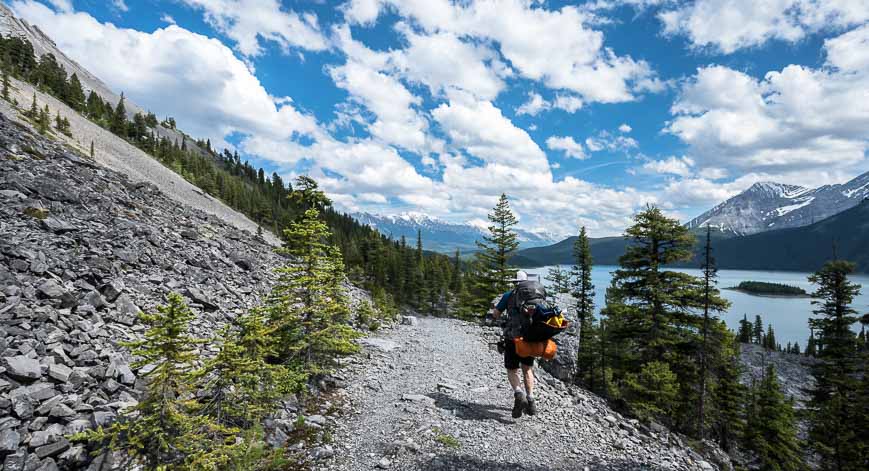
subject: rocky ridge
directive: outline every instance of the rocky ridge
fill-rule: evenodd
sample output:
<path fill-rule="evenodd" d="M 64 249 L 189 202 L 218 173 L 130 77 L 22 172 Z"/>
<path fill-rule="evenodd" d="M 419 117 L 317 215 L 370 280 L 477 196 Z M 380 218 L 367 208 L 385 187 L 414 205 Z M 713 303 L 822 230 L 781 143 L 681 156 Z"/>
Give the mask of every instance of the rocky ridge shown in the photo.
<path fill-rule="evenodd" d="M 272 269 L 282 261 L 270 245 L 210 214 L 179 204 L 149 183 L 136 181 L 72 153 L 69 148 L 40 137 L 29 128 L 0 116 L 0 462 L 6 471 L 70 469 L 86 466 L 89 460 L 84 447 L 69 443 L 65 435 L 110 422 L 123 409 L 137 403 L 141 372 L 130 367 L 131 359 L 119 342 L 133 339 L 143 331 L 135 316 L 162 303 L 170 290 L 184 294 L 197 316 L 192 326 L 194 334 L 208 339 L 221 324 L 257 304 L 273 283 Z"/>

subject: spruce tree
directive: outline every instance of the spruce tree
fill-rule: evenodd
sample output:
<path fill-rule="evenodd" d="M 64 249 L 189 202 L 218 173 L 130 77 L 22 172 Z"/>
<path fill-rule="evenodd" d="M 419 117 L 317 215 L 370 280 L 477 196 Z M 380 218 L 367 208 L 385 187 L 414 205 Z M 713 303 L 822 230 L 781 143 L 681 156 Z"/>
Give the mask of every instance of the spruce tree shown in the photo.
<path fill-rule="evenodd" d="M 36 94 L 34 91 L 32 100 L 32 104 L 28 113 L 28 115 L 31 119 L 36 120 L 38 119 L 39 115 L 39 108 L 37 102 Z"/>
<path fill-rule="evenodd" d="M 579 339 L 577 351 L 577 380 L 591 390 L 596 391 L 596 370 L 603 374 L 596 366 L 600 366 L 595 344 L 598 337 L 594 323 L 594 286 L 592 282 L 592 275 L 593 261 L 587 235 L 586 228 L 582 226 L 573 248 L 574 265 L 571 271 L 572 279 L 572 295 L 575 300 L 574 306 L 579 324 Z"/>
<path fill-rule="evenodd" d="M 502 194 L 492 212 L 487 216 L 491 224 L 488 228 L 489 234 L 483 237 L 483 241 L 478 241 L 477 245 L 480 250 L 474 254 L 480 271 L 475 282 L 475 297 L 472 308 L 479 313 L 486 312 L 493 300 L 509 288 L 509 281 L 515 274 L 515 270 L 508 262 L 519 246 L 516 232 L 513 228 L 518 222 L 511 209 L 506 195 Z"/>
<path fill-rule="evenodd" d="M 703 317 L 694 313 L 708 305 L 710 311 L 722 311 L 728 304 L 711 285 L 706 296 L 704 281 L 682 272 L 665 270 L 666 265 L 693 259 L 693 235 L 678 221 L 665 217 L 659 209 L 651 207 L 635 216 L 635 224 L 627 229 L 626 237 L 631 241 L 620 261 L 620 268 L 614 272 L 607 308 L 609 337 L 616 347 L 614 376 L 620 376 L 624 382 L 623 395 L 633 409 L 641 413 L 663 413 L 660 419 L 680 429 L 689 429 L 696 421 L 698 370 L 696 356 L 702 343 Z M 662 400 L 669 401 L 671 386 L 680 393 L 676 402 L 664 404 Z"/>
<path fill-rule="evenodd" d="M 777 346 L 774 330 L 771 324 L 768 324 L 767 330 L 763 337 L 763 344 L 762 342 L 763 347 L 769 350 L 776 350 Z"/>
<path fill-rule="evenodd" d="M 557 296 L 568 294 L 570 291 L 571 286 L 570 273 L 562 268 L 559 264 L 549 268 L 545 278 L 549 283 L 548 288 L 548 292 Z"/>
<path fill-rule="evenodd" d="M 109 129 L 111 132 L 121 137 L 126 138 L 127 136 L 127 119 L 124 94 L 122 93 L 111 118 Z"/>
<path fill-rule="evenodd" d="M 757 458 L 757 468 L 761 470 L 778 471 L 799 471 L 805 469 L 801 454 L 801 450 L 796 434 L 796 423 L 792 401 L 785 399 L 778 382 L 774 367 L 769 365 L 759 385 L 752 390 L 751 405 L 748 410 L 745 443 L 746 448 L 754 452 Z"/>
<path fill-rule="evenodd" d="M 2 98 L 8 102 L 11 102 L 10 93 L 10 80 L 8 72 L 4 66 L 2 74 L 2 82 L 3 80 L 2 89 Z"/>
<path fill-rule="evenodd" d="M 760 315 L 756 315 L 753 332 L 753 343 L 760 345 L 763 345 L 764 334 L 763 323 Z"/>
<path fill-rule="evenodd" d="M 703 321 L 701 327 L 700 363 L 699 394 L 697 417 L 697 431 L 701 439 L 705 436 L 706 412 L 705 408 L 706 404 L 708 375 L 710 367 L 710 360 L 715 358 L 719 340 L 711 338 L 712 321 L 717 321 L 717 317 L 713 319 L 714 313 L 724 311 L 730 304 L 720 297 L 716 287 L 717 269 L 712 251 L 711 232 L 711 227 L 707 225 L 706 238 L 702 267 L 703 275 L 702 297 Z"/>
<path fill-rule="evenodd" d="M 182 469 L 187 458 L 200 452 L 207 442 L 206 433 L 211 424 L 198 414 L 198 405 L 192 396 L 196 372 L 194 365 L 197 347 L 202 341 L 191 336 L 188 332 L 189 323 L 194 317 L 180 295 L 173 293 L 168 296 L 168 304 L 157 308 L 155 314 L 140 314 L 139 319 L 147 328 L 143 339 L 124 344 L 138 360 L 132 367 L 139 368 L 147 365 L 152 368 L 144 377 L 147 386 L 143 398 L 110 426 L 86 432 L 74 438 L 94 442 L 100 449 L 121 452 L 130 462 L 141 465 L 147 470 L 158 470 L 176 467 Z"/>
<path fill-rule="evenodd" d="M 739 357 L 739 344 L 727 329 L 723 322 L 719 322 L 718 327 L 722 339 L 720 353 L 717 359 L 711 365 L 715 379 L 715 386 L 712 391 L 711 402 L 714 412 L 710 430 L 716 441 L 726 452 L 732 451 L 737 444 L 739 437 L 743 434 L 745 425 L 744 418 L 744 407 L 746 396 L 745 388 L 740 381 L 742 364 Z"/>
<path fill-rule="evenodd" d="M 37 129 L 40 134 L 45 134 L 49 131 L 50 127 L 50 111 L 48 105 L 46 104 L 43 109 L 39 112 L 37 122 Z"/>
<path fill-rule="evenodd" d="M 95 151 L 94 146 L 94 142 L 92 139 L 90 146 L 90 156 L 92 159 L 95 158 Z"/>
<path fill-rule="evenodd" d="M 752 330 L 752 323 L 747 320 L 747 315 L 744 315 L 744 318 L 740 322 L 738 334 L 737 338 L 740 343 L 751 343 L 753 335 Z"/>
<path fill-rule="evenodd" d="M 70 107 L 79 112 L 85 111 L 85 98 L 83 89 L 77 74 L 73 73 L 69 80 L 67 87 L 68 89 L 66 102 Z"/>
<path fill-rule="evenodd" d="M 812 447 L 822 456 L 822 468 L 839 471 L 865 469 L 866 464 L 859 441 L 859 431 L 866 427 L 866 423 L 860 421 L 858 394 L 860 387 L 858 378 L 861 368 L 861 357 L 857 348 L 856 335 L 850 327 L 858 321 L 857 313 L 851 306 L 854 299 L 860 292 L 860 286 L 850 281 L 848 276 L 855 271 L 855 263 L 838 260 L 827 263 L 817 272 L 809 277 L 809 281 L 818 286 L 812 302 L 816 307 L 812 312 L 816 315 L 809 321 L 824 348 L 817 355 L 822 360 L 811 367 L 816 386 L 811 390 L 810 411 L 810 434 Z"/>

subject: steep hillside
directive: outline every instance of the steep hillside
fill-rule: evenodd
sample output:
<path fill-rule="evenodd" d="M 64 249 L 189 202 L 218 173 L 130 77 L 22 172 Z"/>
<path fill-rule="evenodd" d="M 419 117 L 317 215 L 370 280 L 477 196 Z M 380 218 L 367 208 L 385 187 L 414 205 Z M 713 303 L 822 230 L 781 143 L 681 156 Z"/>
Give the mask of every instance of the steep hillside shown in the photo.
<path fill-rule="evenodd" d="M 709 225 L 737 235 L 748 235 L 772 230 L 806 226 L 853 207 L 869 195 L 869 173 L 865 173 L 844 184 L 828 185 L 813 189 L 790 185 L 767 182 L 756 183 L 746 190 L 711 209 L 685 224 L 690 228 L 697 228 Z"/>
<path fill-rule="evenodd" d="M 809 226 L 773 231 L 720 241 L 715 247 L 717 259 L 721 268 L 770 269 L 808 271 L 817 270 L 823 263 L 832 258 L 835 251 L 837 257 L 856 262 L 860 272 L 869 272 L 869 253 L 866 249 L 869 245 L 869 200 L 863 200 L 859 205 Z"/>
<path fill-rule="evenodd" d="M 225 322 L 258 303 L 273 281 L 272 270 L 281 260 L 269 245 L 213 215 L 181 204 L 149 183 L 138 181 L 88 160 L 0 115 L 0 344 L 0 452 L 4 469 L 76 469 L 90 459 L 85 449 L 65 439 L 68 434 L 108 423 L 139 398 L 141 372 L 131 366 L 131 359 L 119 342 L 137 338 L 143 331 L 135 316 L 142 310 L 152 311 L 170 290 L 184 294 L 196 315 L 192 328 L 195 335 L 208 339 Z M 214 347 L 204 345 L 203 356 Z"/>
<path fill-rule="evenodd" d="M 92 91 L 96 92 L 102 99 L 114 105 L 120 100 L 120 95 L 92 73 L 83 67 L 60 50 L 50 36 L 37 27 L 15 16 L 13 11 L 4 4 L 0 2 L 0 34 L 7 37 L 12 36 L 19 37 L 30 42 L 37 57 L 47 54 L 53 55 L 57 61 L 70 76 L 74 74 L 78 77 L 86 93 Z M 183 132 L 158 125 L 153 130 L 158 137 L 164 137 L 174 140 L 180 140 L 184 138 Z M 145 113 L 143 109 L 127 98 L 125 101 L 127 114 L 131 118 L 137 113 Z"/>
<path fill-rule="evenodd" d="M 423 238 L 425 249 L 445 253 L 453 253 L 457 248 L 465 253 L 478 250 L 476 242 L 482 240 L 483 236 L 489 234 L 486 229 L 474 225 L 451 223 L 418 213 L 406 213 L 390 216 L 378 215 L 367 213 L 355 213 L 351 216 L 361 223 L 369 225 L 388 237 L 397 240 L 404 236 L 408 241 L 415 241 L 419 230 Z M 521 248 L 526 248 L 543 246 L 551 244 L 554 240 L 550 237 L 519 229 L 517 233 Z"/>

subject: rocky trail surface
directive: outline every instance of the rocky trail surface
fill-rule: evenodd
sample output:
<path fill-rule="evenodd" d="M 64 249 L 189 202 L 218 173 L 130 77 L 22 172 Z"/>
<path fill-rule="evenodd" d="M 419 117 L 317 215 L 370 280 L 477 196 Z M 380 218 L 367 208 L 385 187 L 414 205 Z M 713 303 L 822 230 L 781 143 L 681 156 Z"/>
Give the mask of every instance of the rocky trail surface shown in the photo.
<path fill-rule="evenodd" d="M 488 346 L 497 339 L 499 329 L 439 318 L 412 318 L 409 323 L 364 340 L 365 352 L 351 359 L 339 376 L 349 382 L 340 394 L 344 396 L 343 416 L 337 417 L 334 433 L 333 456 L 325 465 L 326 469 L 346 471 L 379 469 L 414 470 L 700 470 L 715 468 L 681 443 L 680 438 L 661 427 L 653 431 L 610 410 L 600 398 L 581 389 L 570 387 L 537 368 L 539 415 L 514 420 L 511 415 L 512 395 L 506 380 L 501 356 Z"/>

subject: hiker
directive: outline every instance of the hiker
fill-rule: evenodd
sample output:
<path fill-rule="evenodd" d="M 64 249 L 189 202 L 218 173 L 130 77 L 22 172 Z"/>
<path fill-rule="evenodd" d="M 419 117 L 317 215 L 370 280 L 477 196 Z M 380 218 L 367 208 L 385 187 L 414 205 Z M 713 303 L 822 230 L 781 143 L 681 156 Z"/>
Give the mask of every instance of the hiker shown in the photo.
<path fill-rule="evenodd" d="M 534 394 L 534 357 L 521 357 L 517 354 L 514 339 L 522 335 L 522 332 L 526 325 L 519 311 L 519 307 L 516 302 L 515 288 L 503 294 L 493 310 L 493 318 L 497 321 L 503 313 L 507 312 L 507 318 L 504 324 L 504 338 L 503 342 L 504 365 L 507 371 L 508 380 L 514 394 L 514 405 L 512 411 L 513 418 L 519 418 L 524 413 L 532 417 L 537 412 Z M 519 283 L 529 280 L 527 274 L 520 270 L 512 281 L 517 287 Z M 523 377 L 525 386 L 523 391 L 522 384 Z M 520 377 L 520 365 L 522 373 Z"/>

